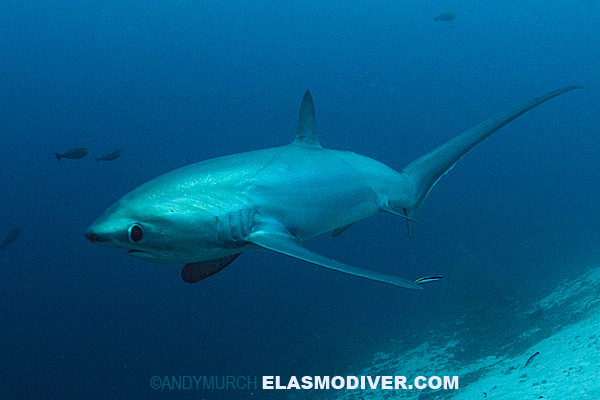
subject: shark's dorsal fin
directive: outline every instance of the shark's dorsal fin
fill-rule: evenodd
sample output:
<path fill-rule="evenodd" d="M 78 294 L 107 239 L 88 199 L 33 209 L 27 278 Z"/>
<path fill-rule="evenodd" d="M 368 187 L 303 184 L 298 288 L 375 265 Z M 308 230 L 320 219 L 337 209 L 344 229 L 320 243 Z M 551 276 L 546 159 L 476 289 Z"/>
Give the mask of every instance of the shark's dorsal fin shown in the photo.
<path fill-rule="evenodd" d="M 315 146 L 320 146 L 316 132 L 316 124 L 314 104 L 309 90 L 307 90 L 303 97 L 300 109 L 298 126 L 294 143 Z"/>

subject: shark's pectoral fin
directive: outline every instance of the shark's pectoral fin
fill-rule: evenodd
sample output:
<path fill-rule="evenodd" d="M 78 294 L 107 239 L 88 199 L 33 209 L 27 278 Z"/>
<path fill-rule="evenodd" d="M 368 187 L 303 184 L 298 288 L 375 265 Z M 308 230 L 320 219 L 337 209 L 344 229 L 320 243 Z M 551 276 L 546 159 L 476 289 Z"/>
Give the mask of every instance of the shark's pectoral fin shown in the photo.
<path fill-rule="evenodd" d="M 204 279 L 222 270 L 234 260 L 240 253 L 216 259 L 205 261 L 185 264 L 181 274 L 184 281 L 188 283 L 194 283 Z"/>
<path fill-rule="evenodd" d="M 358 268 L 333 260 L 304 248 L 295 241 L 293 236 L 283 228 L 276 228 L 272 230 L 261 230 L 251 233 L 248 241 L 261 247 L 331 269 L 353 275 L 410 289 L 422 289 L 421 286 L 411 281 L 401 278 Z"/>

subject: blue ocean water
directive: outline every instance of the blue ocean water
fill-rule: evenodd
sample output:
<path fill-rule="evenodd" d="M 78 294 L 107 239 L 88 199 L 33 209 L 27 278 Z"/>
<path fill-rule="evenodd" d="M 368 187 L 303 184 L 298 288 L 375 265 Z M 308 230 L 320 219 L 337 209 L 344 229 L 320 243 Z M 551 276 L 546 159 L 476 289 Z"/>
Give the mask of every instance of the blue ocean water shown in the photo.
<path fill-rule="evenodd" d="M 0 120 L 4 149 L 0 162 L 0 238 L 13 226 L 20 227 L 21 235 L 0 254 L 0 390 L 3 398 L 80 398 L 103 399 L 194 398 L 203 399 L 284 398 L 288 393 L 247 390 L 208 391 L 151 389 L 152 376 L 338 375 L 382 347 L 432 336 L 441 323 L 491 304 L 526 302 L 599 261 L 599 114 L 600 4 L 588 0 L 569 5 L 558 2 L 394 1 L 367 2 L 267 1 L 99 1 L 95 2 L 6 0 L 0 14 Z M 399 170 L 418 157 L 492 115 L 548 91 L 574 83 L 585 89 L 568 93 L 524 115 L 481 144 L 442 179 L 419 214 L 414 245 L 409 245 L 404 221 L 384 214 L 355 224 L 341 236 L 314 238 L 308 247 L 343 262 L 412 279 L 437 274 L 447 277 L 418 293 L 334 272 L 263 250 L 246 253 L 217 275 L 191 286 L 180 279 L 181 266 L 152 265 L 85 241 L 83 230 L 118 198 L 146 181 L 175 168 L 217 156 L 290 143 L 295 132 L 300 101 L 306 88 L 314 95 L 321 145 L 365 154 Z M 78 146 L 88 147 L 91 154 L 81 160 L 56 160 L 53 154 Z M 122 158 L 96 164 L 93 157 L 122 148 Z M 436 23 L 432 17 L 450 9 L 458 15 L 454 21 Z M 484 312 L 472 324 L 489 323 Z"/>

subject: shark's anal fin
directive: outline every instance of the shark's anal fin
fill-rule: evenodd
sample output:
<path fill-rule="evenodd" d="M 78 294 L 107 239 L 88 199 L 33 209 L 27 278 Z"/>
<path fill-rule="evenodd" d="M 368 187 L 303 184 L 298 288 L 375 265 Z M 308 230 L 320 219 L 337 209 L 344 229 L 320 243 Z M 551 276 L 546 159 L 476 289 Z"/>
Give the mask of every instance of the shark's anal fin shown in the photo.
<path fill-rule="evenodd" d="M 217 259 L 193 263 L 185 264 L 182 270 L 181 275 L 184 281 L 188 283 L 195 283 L 219 272 L 232 262 L 240 253 Z"/>
<path fill-rule="evenodd" d="M 402 278 L 366 270 L 355 267 L 333 260 L 304 248 L 295 241 L 292 235 L 283 228 L 276 229 L 259 230 L 250 234 L 248 241 L 263 248 L 283 254 L 315 264 L 341 272 L 377 281 L 388 283 L 393 285 L 410 289 L 422 289 L 421 286 L 413 282 Z"/>
<path fill-rule="evenodd" d="M 412 244 L 412 227 L 411 223 L 419 223 L 417 221 L 388 207 L 385 207 L 380 210 L 403 218 L 408 222 L 409 226 L 409 234 L 410 244 Z M 337 236 L 341 234 L 347 230 L 353 224 L 350 224 L 337 228 L 332 232 L 332 236 Z"/>

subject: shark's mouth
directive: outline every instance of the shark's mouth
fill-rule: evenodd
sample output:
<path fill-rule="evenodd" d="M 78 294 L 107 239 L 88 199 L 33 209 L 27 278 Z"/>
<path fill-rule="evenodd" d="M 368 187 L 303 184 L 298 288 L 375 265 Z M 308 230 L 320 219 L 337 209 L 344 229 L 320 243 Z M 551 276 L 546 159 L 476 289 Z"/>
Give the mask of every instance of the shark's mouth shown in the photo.
<path fill-rule="evenodd" d="M 150 262 L 161 263 L 176 263 L 178 262 L 170 259 L 170 258 L 159 252 L 139 250 L 133 249 L 125 251 L 128 256 Z"/>
<path fill-rule="evenodd" d="M 185 259 L 183 259 L 173 254 L 151 251 L 153 250 L 148 251 L 132 249 L 126 251 L 126 254 L 134 258 L 150 262 L 162 264 L 170 264 L 185 263 Z"/>
<path fill-rule="evenodd" d="M 146 260 L 152 260 L 153 256 L 149 253 L 145 251 L 132 249 L 126 251 L 126 254 L 135 258 Z"/>

